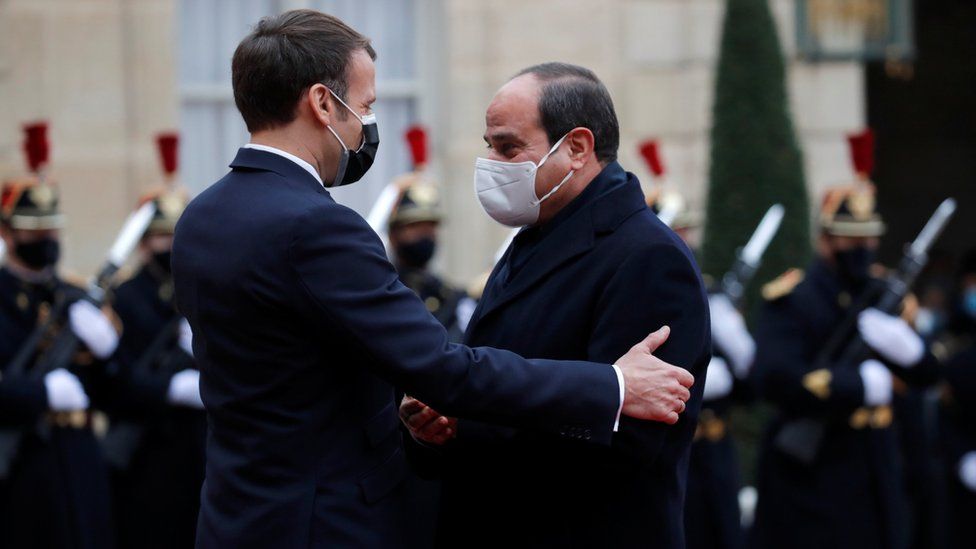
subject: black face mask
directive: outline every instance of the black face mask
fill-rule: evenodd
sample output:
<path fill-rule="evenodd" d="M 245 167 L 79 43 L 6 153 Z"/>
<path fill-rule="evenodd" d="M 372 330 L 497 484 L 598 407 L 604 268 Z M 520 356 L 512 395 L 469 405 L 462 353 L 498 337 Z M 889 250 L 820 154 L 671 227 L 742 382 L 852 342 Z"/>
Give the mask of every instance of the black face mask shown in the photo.
<path fill-rule="evenodd" d="M 163 272 L 167 274 L 171 274 L 171 251 L 154 253 L 151 260 L 154 265 Z"/>
<path fill-rule="evenodd" d="M 435 253 L 436 243 L 434 239 L 430 237 L 424 237 L 416 241 L 398 244 L 395 251 L 397 258 L 401 264 L 408 267 L 419 268 L 425 267 Z"/>
<path fill-rule="evenodd" d="M 343 149 L 340 160 L 335 180 L 329 187 L 337 187 L 357 182 L 363 177 L 373 164 L 380 140 L 375 114 L 361 116 L 330 90 L 334 97 L 362 123 L 363 139 L 358 149 L 350 150 L 331 126 L 327 128 L 339 142 Z"/>
<path fill-rule="evenodd" d="M 848 250 L 835 252 L 834 256 L 836 262 L 839 275 L 850 284 L 859 285 L 868 280 L 870 276 L 870 268 L 875 260 L 875 252 L 865 247 L 858 247 Z"/>
<path fill-rule="evenodd" d="M 34 242 L 26 243 L 17 243 L 14 252 L 17 257 L 30 268 L 34 270 L 41 270 L 57 263 L 60 256 L 60 244 L 58 240 L 53 238 L 46 238 Z"/>
<path fill-rule="evenodd" d="M 373 123 L 363 125 L 364 141 L 357 151 L 351 151 L 347 149 L 343 151 L 335 181 L 330 187 L 342 186 L 359 181 L 372 166 L 378 149 L 379 139 L 377 124 L 374 119 Z"/>

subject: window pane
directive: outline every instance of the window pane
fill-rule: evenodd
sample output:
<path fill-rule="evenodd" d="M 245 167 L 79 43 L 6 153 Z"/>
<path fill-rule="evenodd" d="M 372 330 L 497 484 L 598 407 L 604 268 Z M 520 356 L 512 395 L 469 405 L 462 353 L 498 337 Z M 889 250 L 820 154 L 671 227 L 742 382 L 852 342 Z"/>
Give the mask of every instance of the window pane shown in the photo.
<path fill-rule="evenodd" d="M 183 91 L 181 117 L 183 144 L 181 148 L 182 177 L 189 189 L 195 194 L 227 173 L 227 166 L 248 136 L 242 120 L 233 103 L 230 81 L 230 60 L 238 43 L 261 17 L 279 12 L 276 0 L 181 0 L 180 7 L 179 81 Z M 360 183 L 335 191 L 336 199 L 365 215 L 383 187 L 392 179 L 410 169 L 411 163 L 403 135 L 409 125 L 416 122 L 416 99 L 413 95 L 415 71 L 414 1 L 408 0 L 311 0 L 309 7 L 335 15 L 370 38 L 377 53 L 377 84 L 379 99 L 375 106 L 381 135 L 381 145 L 374 166 Z M 396 97 L 384 96 L 384 82 L 393 80 L 400 84 Z"/>
<path fill-rule="evenodd" d="M 407 79 L 415 76 L 414 52 L 415 46 L 414 27 L 414 0 L 315 0 L 310 4 L 314 8 L 337 17 L 369 38 L 378 55 L 377 64 L 377 80 L 381 82 L 386 79 Z"/>

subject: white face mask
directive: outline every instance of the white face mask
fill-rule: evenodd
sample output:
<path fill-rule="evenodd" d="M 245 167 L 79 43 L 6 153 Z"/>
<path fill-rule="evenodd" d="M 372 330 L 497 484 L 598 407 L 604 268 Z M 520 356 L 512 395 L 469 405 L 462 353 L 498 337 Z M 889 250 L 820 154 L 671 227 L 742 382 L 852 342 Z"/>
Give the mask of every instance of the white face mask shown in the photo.
<path fill-rule="evenodd" d="M 574 174 L 573 169 L 554 187 L 544 196 L 540 198 L 536 196 L 535 185 L 537 171 L 558 148 L 566 137 L 564 134 L 553 146 L 537 165 L 531 161 L 513 163 L 482 158 L 476 158 L 474 180 L 475 192 L 485 212 L 496 221 L 507 226 L 516 227 L 533 224 L 538 221 L 541 203 L 552 195 Z"/>

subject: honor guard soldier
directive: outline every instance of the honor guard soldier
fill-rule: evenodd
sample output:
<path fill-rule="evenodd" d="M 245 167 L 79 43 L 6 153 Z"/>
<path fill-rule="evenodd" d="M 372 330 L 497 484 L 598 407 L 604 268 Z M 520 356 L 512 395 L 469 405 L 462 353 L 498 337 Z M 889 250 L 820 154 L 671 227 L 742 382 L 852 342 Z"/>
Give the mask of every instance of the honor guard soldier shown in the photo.
<path fill-rule="evenodd" d="M 124 326 L 118 357 L 120 376 L 123 380 L 124 404 L 114 416 L 106 441 L 106 455 L 113 466 L 119 539 L 123 547 L 158 548 L 189 547 L 193 546 L 205 460 L 204 453 L 206 420 L 199 391 L 199 373 L 193 361 L 189 326 L 178 314 L 173 303 L 173 285 L 170 262 L 174 228 L 187 203 L 186 193 L 176 184 L 177 156 L 177 134 L 162 134 L 157 138 L 166 180 L 165 186 L 143 197 L 142 203 L 155 202 L 155 214 L 139 245 L 142 265 L 132 278 L 121 284 L 115 291 L 115 307 Z"/>
<path fill-rule="evenodd" d="M 388 235 L 394 263 L 404 284 L 416 293 L 424 302 L 431 314 L 446 327 L 453 341 L 460 341 L 475 305 L 465 292 L 452 287 L 441 278 L 429 270 L 428 266 L 437 249 L 439 228 L 443 217 L 438 188 L 424 180 L 422 169 L 427 164 L 427 147 L 426 134 L 422 128 L 416 126 L 407 131 L 407 138 L 413 158 L 415 171 L 402 177 L 397 183 L 402 190 L 389 219 Z"/>
<path fill-rule="evenodd" d="M 744 319 L 734 305 L 722 293 L 710 293 L 709 298 L 713 353 L 707 369 L 701 412 L 691 448 L 685 508 L 685 534 L 688 549 L 734 549 L 742 546 L 738 493 L 741 483 L 735 445 L 728 427 L 728 417 L 731 406 L 748 398 L 747 380 L 754 356 L 755 344 L 745 325 Z M 665 185 L 665 169 L 657 141 L 649 140 L 640 145 L 639 151 L 647 163 L 656 183 L 647 195 L 648 207 L 692 248 L 696 250 L 694 233 L 702 224 L 702 214 L 692 210 L 683 196 Z"/>
<path fill-rule="evenodd" d="M 31 176 L 4 183 L 0 200 L 0 231 L 7 250 L 0 277 L 0 407 L 0 538 L 4 547 L 84 548 L 97 549 L 113 547 L 107 468 L 92 429 L 91 408 L 104 394 L 106 370 L 104 361 L 112 357 L 118 342 L 118 331 L 109 316 L 84 298 L 84 291 L 62 280 L 57 273 L 63 217 L 59 209 L 59 194 L 46 175 L 49 147 L 44 122 L 27 126 L 26 150 Z M 81 343 L 65 364 L 52 364 L 53 349 L 71 339 Z"/>
<path fill-rule="evenodd" d="M 886 227 L 875 207 L 875 188 L 866 177 L 871 170 L 871 133 L 851 138 L 857 176 L 855 184 L 829 189 L 822 203 L 815 259 L 805 272 L 792 269 L 762 289 L 766 301 L 756 328 L 756 375 L 760 394 L 777 409 L 763 441 L 758 466 L 758 503 L 753 533 L 757 548 L 901 549 L 908 546 L 908 514 L 900 449 L 893 424 L 892 399 L 899 380 L 919 385 L 933 382 L 936 371 L 935 359 L 906 321 L 873 308 L 886 285 L 872 276 L 876 250 Z M 852 342 L 867 358 L 847 359 Z"/>
<path fill-rule="evenodd" d="M 976 547 L 976 523 L 972 520 L 976 513 L 976 249 L 968 252 L 963 258 L 957 288 L 958 296 L 949 327 L 951 334 L 943 346 L 946 350 L 946 364 L 944 371 L 946 386 L 943 397 L 943 414 L 944 418 L 943 443 L 948 481 L 949 548 L 960 549 Z"/>

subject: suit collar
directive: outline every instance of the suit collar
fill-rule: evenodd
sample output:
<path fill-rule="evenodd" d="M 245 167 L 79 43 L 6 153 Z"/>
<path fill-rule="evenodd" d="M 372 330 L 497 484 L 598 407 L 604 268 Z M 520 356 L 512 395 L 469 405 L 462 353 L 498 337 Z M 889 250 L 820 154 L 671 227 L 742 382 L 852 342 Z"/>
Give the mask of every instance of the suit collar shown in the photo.
<path fill-rule="evenodd" d="M 241 147 L 230 165 L 231 169 L 248 169 L 274 172 L 289 180 L 300 181 L 310 185 L 318 192 L 325 192 L 324 188 L 315 177 L 298 164 L 280 155 L 262 150 Z"/>
<path fill-rule="evenodd" d="M 550 273 L 568 261 L 590 250 L 595 245 L 596 235 L 612 232 L 631 215 L 645 208 L 644 195 L 635 176 L 624 171 L 617 162 L 613 162 L 606 167 L 577 198 L 566 207 L 573 209 L 562 219 L 563 210 L 549 223 L 558 222 L 555 226 L 538 228 L 546 233 L 539 242 L 536 250 L 515 277 L 504 288 L 498 288 L 490 294 L 498 296 L 488 302 L 482 303 L 471 322 L 472 327 L 483 318 L 534 286 Z M 497 274 L 510 259 L 513 242 L 490 277 L 489 285 L 503 284 Z"/>
<path fill-rule="evenodd" d="M 324 183 L 314 167 L 309 163 L 303 159 L 284 150 L 267 145 L 252 143 L 248 143 L 242 147 L 244 148 L 255 149 L 273 153 L 283 157 L 297 164 L 310 174 L 324 187 Z"/>

